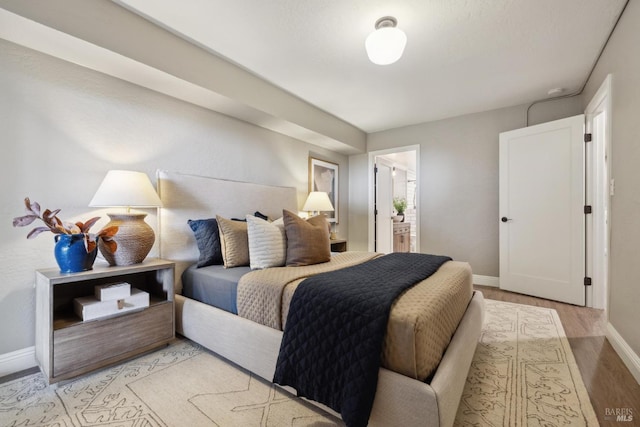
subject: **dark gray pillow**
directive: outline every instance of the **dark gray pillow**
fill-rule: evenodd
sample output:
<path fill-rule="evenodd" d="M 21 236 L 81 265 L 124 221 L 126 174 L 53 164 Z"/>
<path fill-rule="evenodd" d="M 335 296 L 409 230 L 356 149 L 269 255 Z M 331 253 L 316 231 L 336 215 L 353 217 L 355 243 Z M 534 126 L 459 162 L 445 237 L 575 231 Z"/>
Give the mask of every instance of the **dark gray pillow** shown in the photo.
<path fill-rule="evenodd" d="M 218 224 L 215 218 L 208 218 L 210 219 L 188 220 L 188 224 L 192 230 L 194 234 L 200 254 L 197 264 L 198 268 L 210 265 L 221 265 L 223 262 Z"/>
<path fill-rule="evenodd" d="M 256 211 L 254 214 L 254 216 L 262 219 L 266 221 L 270 220 L 269 219 L 268 216 L 263 214 L 260 211 Z"/>
<path fill-rule="evenodd" d="M 254 216 L 262 219 L 266 221 L 270 220 L 269 219 L 268 216 L 263 214 L 259 211 L 254 212 Z M 240 219 L 242 218 L 231 218 L 231 220 L 235 221 L 239 221 L 246 222 L 246 218 Z"/>

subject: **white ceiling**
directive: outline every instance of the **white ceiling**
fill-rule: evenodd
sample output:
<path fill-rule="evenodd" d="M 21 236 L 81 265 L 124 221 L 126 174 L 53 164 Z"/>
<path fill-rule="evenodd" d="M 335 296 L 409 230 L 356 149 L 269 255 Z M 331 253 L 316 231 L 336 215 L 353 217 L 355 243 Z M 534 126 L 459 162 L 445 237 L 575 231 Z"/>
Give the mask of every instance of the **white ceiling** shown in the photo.
<path fill-rule="evenodd" d="M 169 30 L 237 64 L 273 84 L 367 132 L 371 132 L 471 113 L 527 103 L 549 97 L 547 93 L 551 88 L 564 88 L 564 95 L 580 90 L 627 0 L 279 0 L 184 0 L 178 1 L 138 0 L 113 0 Z M 394 65 L 380 66 L 369 63 L 364 48 L 364 41 L 377 19 L 386 15 L 395 16 L 408 39 L 404 56 Z"/>
<path fill-rule="evenodd" d="M 399 167 L 405 170 L 416 171 L 417 159 L 417 152 L 414 150 L 408 150 L 406 151 L 395 152 L 378 156 L 376 158 L 380 157 L 386 159 L 395 166 Z"/>

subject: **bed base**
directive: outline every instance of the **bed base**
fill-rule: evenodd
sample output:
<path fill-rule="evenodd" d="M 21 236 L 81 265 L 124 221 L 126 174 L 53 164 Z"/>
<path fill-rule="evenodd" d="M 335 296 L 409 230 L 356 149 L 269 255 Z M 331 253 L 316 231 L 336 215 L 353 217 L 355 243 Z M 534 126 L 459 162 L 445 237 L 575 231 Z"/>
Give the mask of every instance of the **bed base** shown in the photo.
<path fill-rule="evenodd" d="M 447 427 L 453 424 L 467 375 L 480 334 L 483 321 L 484 301 L 482 293 L 476 291 L 429 385 L 383 368 L 380 369 L 377 389 L 369 425 L 374 426 L 400 425 L 404 427 L 419 426 Z M 176 331 L 182 335 L 270 382 L 273 378 L 283 333 L 265 326 L 191 299 L 176 294 Z M 335 412 L 318 402 L 310 402 L 339 417 Z M 289 386 L 284 388 L 294 392 Z"/>

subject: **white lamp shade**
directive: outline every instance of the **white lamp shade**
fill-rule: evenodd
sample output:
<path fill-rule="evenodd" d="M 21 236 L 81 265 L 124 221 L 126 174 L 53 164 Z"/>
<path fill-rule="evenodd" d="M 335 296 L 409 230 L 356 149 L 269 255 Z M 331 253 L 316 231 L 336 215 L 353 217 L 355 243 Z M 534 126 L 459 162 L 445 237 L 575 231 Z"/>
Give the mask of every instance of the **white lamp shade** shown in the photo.
<path fill-rule="evenodd" d="M 406 45 L 407 37 L 403 31 L 395 27 L 382 27 L 369 34 L 365 42 L 365 47 L 370 61 L 379 65 L 387 65 L 396 62 L 402 55 Z"/>
<path fill-rule="evenodd" d="M 310 192 L 305 203 L 303 207 L 303 211 L 334 211 L 334 208 L 326 192 L 312 191 L 314 192 Z"/>
<path fill-rule="evenodd" d="M 148 177 L 146 173 L 133 171 L 117 170 L 110 170 L 106 175 L 88 206 L 95 207 L 161 207 L 162 203 Z"/>

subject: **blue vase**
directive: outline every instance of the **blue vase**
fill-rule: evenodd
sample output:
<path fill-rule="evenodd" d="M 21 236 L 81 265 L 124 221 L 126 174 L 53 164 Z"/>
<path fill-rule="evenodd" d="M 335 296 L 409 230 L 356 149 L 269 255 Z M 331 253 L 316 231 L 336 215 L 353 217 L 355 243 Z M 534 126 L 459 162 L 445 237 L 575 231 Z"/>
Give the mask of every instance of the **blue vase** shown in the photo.
<path fill-rule="evenodd" d="M 97 247 L 92 251 L 88 253 L 85 248 L 84 241 L 84 234 L 59 234 L 55 236 L 56 245 L 54 250 L 55 258 L 59 266 L 61 273 L 72 273 L 91 270 L 97 254 Z"/>

